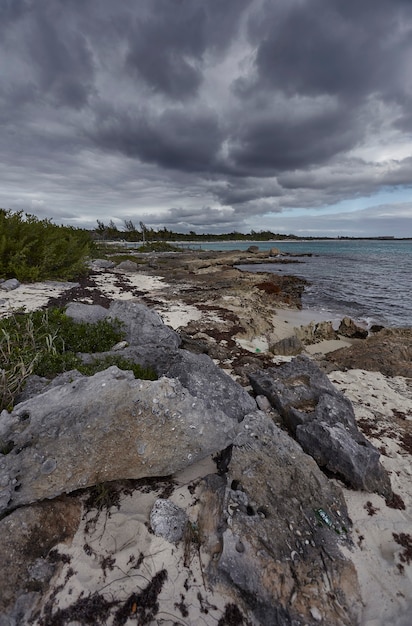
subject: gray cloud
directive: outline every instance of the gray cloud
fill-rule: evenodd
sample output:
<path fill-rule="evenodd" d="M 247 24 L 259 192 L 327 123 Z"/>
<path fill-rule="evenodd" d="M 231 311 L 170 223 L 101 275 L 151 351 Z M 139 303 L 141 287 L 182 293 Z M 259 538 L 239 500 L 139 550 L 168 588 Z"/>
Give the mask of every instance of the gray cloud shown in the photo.
<path fill-rule="evenodd" d="M 196 111 L 186 111 L 182 109 L 168 109 L 157 115 L 145 110 L 141 111 L 105 112 L 98 119 L 94 132 L 94 138 L 96 143 L 109 150 L 117 150 L 129 157 L 137 157 L 146 162 L 155 163 L 166 168 L 188 171 L 209 170 L 213 168 L 213 162 L 220 147 L 221 139 L 217 117 L 213 112 L 200 109 Z"/>
<path fill-rule="evenodd" d="M 375 206 L 365 209 L 348 213 L 341 212 L 334 214 L 322 213 L 322 215 L 316 215 L 293 217 L 276 216 L 273 220 L 266 222 L 266 226 L 275 230 L 275 232 L 294 233 L 301 236 L 312 235 L 335 237 L 343 235 L 364 237 L 377 236 L 392 236 L 402 238 L 408 236 L 412 231 L 412 203 L 402 203 L 398 205 L 387 204 Z"/>
<path fill-rule="evenodd" d="M 96 219 L 150 219 L 149 224 L 195 230 L 258 229 L 270 215 L 295 208 L 317 209 L 346 200 L 377 195 L 382 189 L 412 186 L 412 148 L 407 139 L 411 126 L 412 4 L 405 0 L 306 0 L 224 0 L 125 0 L 115 5 L 107 0 L 3 0 L 0 5 L 0 110 L 2 181 L 0 206 L 22 208 L 69 223 L 92 225 Z M 401 218 L 394 202 L 388 210 L 395 221 Z M 365 224 L 378 229 L 370 216 Z"/>

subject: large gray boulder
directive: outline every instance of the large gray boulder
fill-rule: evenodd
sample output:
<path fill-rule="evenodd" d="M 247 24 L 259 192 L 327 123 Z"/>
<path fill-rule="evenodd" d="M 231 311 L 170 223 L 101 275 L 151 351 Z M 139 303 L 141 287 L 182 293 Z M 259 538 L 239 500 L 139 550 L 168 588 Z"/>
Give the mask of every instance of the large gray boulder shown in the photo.
<path fill-rule="evenodd" d="M 20 282 L 17 279 L 13 278 L 4 281 L 0 283 L 0 289 L 1 289 L 5 291 L 11 291 L 16 289 L 20 286 Z"/>
<path fill-rule="evenodd" d="M 278 410 L 286 426 L 307 453 L 311 455 L 321 467 L 339 477 L 346 483 L 356 489 L 378 492 L 388 498 L 392 495 L 389 477 L 380 463 L 380 453 L 364 436 L 357 427 L 355 415 L 350 401 L 334 387 L 327 377 L 312 360 L 306 357 L 299 357 L 289 363 L 250 374 L 250 381 L 255 392 L 266 396 L 274 407 Z"/>
<path fill-rule="evenodd" d="M 193 396 L 202 400 L 210 411 L 220 410 L 230 417 L 240 422 L 244 416 L 257 408 L 256 402 L 243 387 L 217 366 L 207 354 L 197 354 L 184 350 L 180 350 L 173 355 L 169 355 L 169 358 L 154 364 L 158 374 L 178 379 L 184 387 L 188 389 Z"/>
<path fill-rule="evenodd" d="M 105 319 L 108 315 L 108 310 L 100 305 L 92 305 L 76 302 L 70 302 L 64 313 L 74 321 L 80 323 L 88 323 L 92 324 Z"/>
<path fill-rule="evenodd" d="M 120 262 L 116 267 L 116 270 L 120 270 L 126 272 L 137 272 L 139 268 L 137 263 L 133 261 L 129 260 L 128 260 Z"/>
<path fill-rule="evenodd" d="M 127 359 L 142 366 L 154 369 L 158 375 L 178 379 L 181 383 L 193 396 L 202 400 L 208 409 L 221 411 L 240 422 L 246 414 L 256 409 L 256 402 L 243 387 L 217 366 L 209 356 L 179 349 L 181 338 L 174 330 L 165 325 L 161 317 L 146 306 L 134 301 L 115 301 L 110 305 L 108 319 L 119 319 L 123 324 L 128 345 L 120 354 Z M 103 357 L 114 352 L 109 352 L 99 355 Z M 96 353 L 91 359 L 100 358 Z M 84 359 L 90 362 L 90 356 Z M 82 315 L 87 315 L 87 310 Z M 92 309 L 89 305 L 83 305 Z"/>
<path fill-rule="evenodd" d="M 163 348 L 176 349 L 180 346 L 181 340 L 178 334 L 172 329 L 165 325 L 159 314 L 140 303 L 131 300 L 125 301 L 116 300 L 110 305 L 109 312 L 109 319 L 117 319 L 123 323 L 126 335 L 126 339 L 130 345 L 137 346 L 145 346 L 150 350 L 152 345 L 158 345 Z"/>
<path fill-rule="evenodd" d="M 218 583 L 229 590 L 237 590 L 238 596 L 236 603 L 245 613 L 252 611 L 257 623 L 263 626 L 288 626 L 302 624 L 312 625 L 319 623 L 337 626 L 352 626 L 359 623 L 361 606 L 356 570 L 351 562 L 344 558 L 339 546 L 351 547 L 350 529 L 351 525 L 341 490 L 321 472 L 314 460 L 302 451 L 301 447 L 262 412 L 256 411 L 245 418 L 233 447 L 227 475 L 226 492 L 222 497 L 217 479 L 206 482 L 200 498 L 199 529 L 202 537 L 212 537 L 205 540 L 212 557 L 206 573 L 212 585 Z"/>
<path fill-rule="evenodd" d="M 165 378 L 155 381 L 136 380 L 131 372 L 123 371 L 114 366 L 91 377 L 80 377 L 71 382 L 56 386 L 33 398 L 16 406 L 11 414 L 4 410 L 0 416 L 0 440 L 5 443 L 8 453 L 0 456 L 0 513 L 23 505 L 108 481 L 170 475 L 231 444 L 236 433 L 236 422 L 221 411 L 208 409 L 202 400 L 193 396 L 178 381 Z"/>

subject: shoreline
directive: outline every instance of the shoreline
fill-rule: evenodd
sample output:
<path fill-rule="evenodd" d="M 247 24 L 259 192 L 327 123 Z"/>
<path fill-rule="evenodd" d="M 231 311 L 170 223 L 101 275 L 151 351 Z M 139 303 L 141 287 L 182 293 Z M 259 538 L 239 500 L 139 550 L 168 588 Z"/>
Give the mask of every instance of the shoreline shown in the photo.
<path fill-rule="evenodd" d="M 270 342 L 282 341 L 293 335 L 295 328 L 325 322 L 324 315 L 316 316 L 312 310 L 297 308 L 300 284 L 283 280 L 270 292 L 270 278 L 267 274 L 243 276 L 228 263 L 229 258 L 223 253 L 216 259 L 190 261 L 183 259 L 166 267 L 159 256 L 135 270 L 100 269 L 92 271 L 84 285 L 51 282 L 23 286 L 1 295 L 12 307 L 26 305 L 29 310 L 45 306 L 50 302 L 62 302 L 70 298 L 91 304 L 104 296 L 111 299 L 138 300 L 158 312 L 166 324 L 180 332 L 184 340 L 183 347 L 197 343 L 223 369 L 235 377 L 244 386 L 250 368 L 264 367 L 292 359 L 293 355 L 288 356 L 276 355 L 267 351 Z M 412 435 L 412 387 L 410 378 L 361 369 L 353 359 L 352 366 L 339 369 L 332 357 L 326 366 L 329 378 L 352 402 L 357 420 L 365 434 L 382 452 L 382 462 L 389 472 L 394 490 L 402 498 L 405 509 L 388 508 L 382 496 L 348 489 L 338 479 L 330 479 L 343 493 L 353 525 L 353 546 L 343 551 L 356 569 L 363 603 L 362 626 L 383 626 L 389 622 L 396 626 L 408 626 L 408 611 L 412 610 L 412 564 L 402 561 L 402 548 L 394 537 L 402 533 L 406 535 L 412 527 L 412 484 L 411 453 L 406 443 Z M 339 348 L 348 349 L 359 346 L 364 353 L 367 347 L 366 340 L 340 338 L 319 340 L 304 345 L 305 352 L 325 366 L 324 358 Z M 114 534 L 117 522 L 123 523 L 126 518 L 122 508 L 117 519 L 115 511 L 108 527 Z M 80 534 L 72 547 L 73 556 L 80 553 L 84 537 Z M 101 519 L 95 534 L 99 537 L 107 523 Z M 116 536 L 119 542 L 127 539 L 118 528 Z M 0 306 L 0 316 L 7 311 L 7 304 Z M 153 546 L 160 549 L 161 543 L 153 541 Z M 143 517 L 140 511 L 137 519 L 141 524 Z M 137 495 L 134 507 L 140 506 Z M 129 499 L 126 503 L 130 510 L 132 504 Z"/>

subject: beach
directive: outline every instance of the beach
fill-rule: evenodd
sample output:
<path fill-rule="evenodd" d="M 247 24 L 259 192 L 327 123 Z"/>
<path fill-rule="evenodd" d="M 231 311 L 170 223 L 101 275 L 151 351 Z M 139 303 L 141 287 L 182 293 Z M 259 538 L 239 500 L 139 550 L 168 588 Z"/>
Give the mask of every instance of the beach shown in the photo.
<path fill-rule="evenodd" d="M 274 277 L 266 273 L 250 274 L 236 270 L 240 255 L 182 253 L 173 258 L 160 255 L 136 259 L 139 265 L 128 270 L 94 268 L 83 284 L 53 282 L 22 286 L 0 294 L 0 317 L 21 308 L 30 311 L 52 304 L 63 305 L 70 300 L 94 305 L 109 300 L 134 300 L 144 303 L 159 314 L 166 325 L 181 333 L 184 347 L 206 352 L 217 365 L 249 390 L 247 374 L 255 368 L 291 361 L 296 355 L 270 351 L 273 346 L 286 345 L 284 340 L 300 338 L 300 352 L 315 360 L 327 373 L 329 379 L 352 403 L 360 430 L 381 452 L 381 463 L 388 472 L 394 493 L 398 496 L 397 507 L 389 506 L 381 495 L 350 489 L 337 478 L 328 479 L 342 491 L 353 527 L 351 544 L 341 548 L 345 558 L 351 561 L 356 571 L 361 599 L 360 626 L 409 626 L 412 610 L 412 382 L 410 377 L 361 369 L 354 360 L 351 366 L 340 369 L 333 359 L 334 352 L 369 341 L 340 335 L 335 322 L 326 329 L 333 337 L 325 336 L 325 314 L 300 309 L 300 297 L 305 283 L 286 277 Z M 141 581 L 149 579 L 162 568 L 167 570 L 173 583 L 164 587 L 158 623 L 215 623 L 214 612 L 223 611 L 225 601 L 218 591 L 207 590 L 202 579 L 202 552 L 186 555 L 167 541 L 147 532 L 147 517 L 157 495 L 137 491 L 121 497 L 120 505 L 98 515 L 86 511 L 70 544 L 63 547 L 77 573 L 71 580 L 71 595 L 106 589 L 115 596 L 120 590 L 126 598 L 134 588 L 134 577 L 121 575 L 122 568 L 130 572 L 130 553 L 152 554 L 150 561 L 145 559 L 135 576 Z M 187 510 L 190 519 L 196 519 L 196 489 L 188 488 L 210 472 L 210 457 L 177 475 L 172 500 Z M 186 558 L 192 561 L 195 580 L 185 602 L 200 607 L 195 596 L 201 594 L 214 609 L 185 611 L 179 604 L 177 590 L 184 588 L 186 571 L 181 565 Z M 64 585 L 56 598 L 59 608 L 69 605 L 66 565 L 54 582 L 55 588 Z M 102 559 L 116 553 L 116 568 L 96 566 Z M 313 623 L 327 624 L 319 609 L 312 608 Z M 84 551 L 88 524 L 90 552 Z M 311 335 L 300 332 L 302 327 L 311 329 Z"/>

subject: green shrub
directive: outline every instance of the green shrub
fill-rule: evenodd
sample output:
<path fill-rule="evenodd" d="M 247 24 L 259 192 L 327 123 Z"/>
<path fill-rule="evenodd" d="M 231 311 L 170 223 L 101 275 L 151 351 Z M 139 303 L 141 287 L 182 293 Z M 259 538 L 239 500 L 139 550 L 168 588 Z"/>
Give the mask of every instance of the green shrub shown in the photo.
<path fill-rule="evenodd" d="M 45 311 L 37 311 L 30 313 L 15 312 L 12 316 L 0 320 L 0 410 L 12 407 L 16 396 L 23 388 L 27 378 L 32 374 L 51 378 L 60 373 L 74 369 L 89 375 L 115 364 L 121 369 L 131 369 L 137 378 L 145 378 L 153 380 L 156 376 L 153 371 L 144 369 L 120 357 L 106 358 L 91 366 L 84 366 L 76 353 L 80 352 L 91 353 L 108 351 L 125 336 L 119 322 L 102 320 L 94 324 L 78 323 L 67 317 L 62 309 L 52 309 Z"/>
<path fill-rule="evenodd" d="M 85 260 L 92 253 L 93 243 L 90 235 L 87 231 L 53 224 L 48 219 L 40 220 L 32 215 L 0 209 L 0 277 L 9 278 L 14 277 L 21 281 L 26 282 L 49 279 L 59 279 L 70 280 L 78 276 L 86 271 Z"/>
<path fill-rule="evenodd" d="M 158 375 L 150 368 L 145 368 L 119 355 L 107 355 L 100 359 L 96 359 L 92 364 L 83 364 L 78 366 L 77 369 L 82 373 L 89 376 L 106 369 L 109 367 L 114 365 L 123 370 L 131 370 L 137 379 L 152 380 L 156 380 Z"/>
<path fill-rule="evenodd" d="M 150 242 L 145 244 L 141 246 L 136 249 L 137 252 L 182 252 L 182 247 L 174 246 L 166 242 L 156 241 L 158 242 Z"/>

